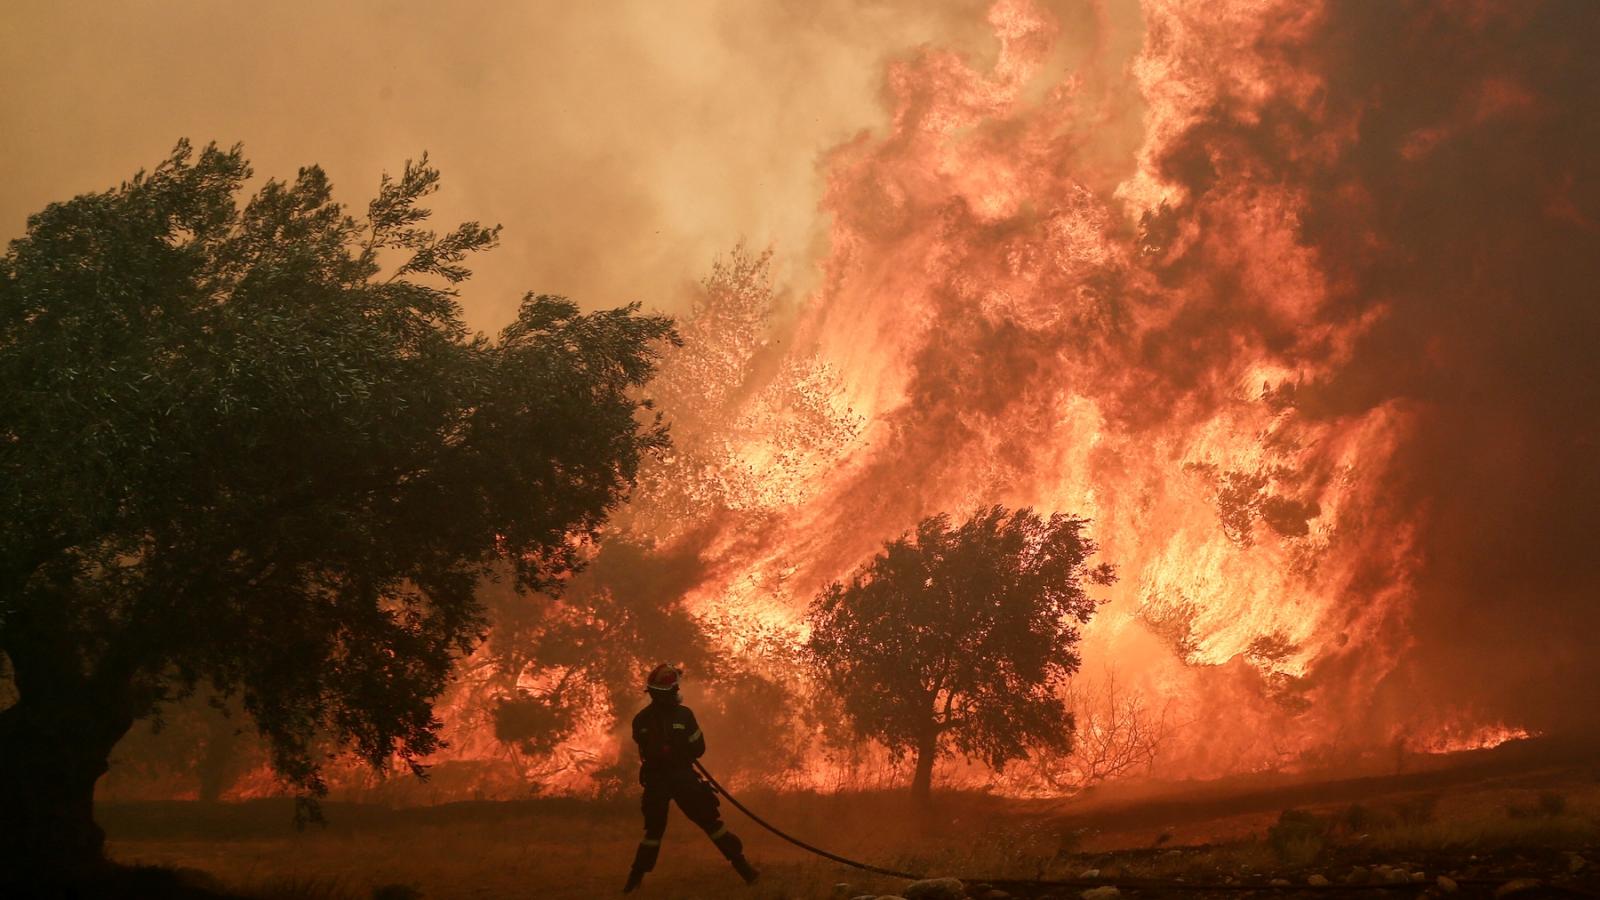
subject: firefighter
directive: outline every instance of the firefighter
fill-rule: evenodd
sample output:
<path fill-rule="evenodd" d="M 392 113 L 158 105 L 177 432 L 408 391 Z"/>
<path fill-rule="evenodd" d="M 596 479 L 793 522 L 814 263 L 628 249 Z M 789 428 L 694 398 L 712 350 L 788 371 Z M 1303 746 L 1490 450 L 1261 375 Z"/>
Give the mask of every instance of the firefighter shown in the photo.
<path fill-rule="evenodd" d="M 693 762 L 705 753 L 705 740 L 691 710 L 679 702 L 680 669 L 662 663 L 650 672 L 646 686 L 651 701 L 633 720 L 632 731 L 641 759 L 640 782 L 644 789 L 642 804 L 645 835 L 639 846 L 623 893 L 634 891 L 656 863 L 668 818 L 669 804 L 673 801 L 690 820 L 703 829 L 747 884 L 755 881 L 759 872 L 744 858 L 742 842 L 721 821 L 718 796 L 694 771 Z"/>

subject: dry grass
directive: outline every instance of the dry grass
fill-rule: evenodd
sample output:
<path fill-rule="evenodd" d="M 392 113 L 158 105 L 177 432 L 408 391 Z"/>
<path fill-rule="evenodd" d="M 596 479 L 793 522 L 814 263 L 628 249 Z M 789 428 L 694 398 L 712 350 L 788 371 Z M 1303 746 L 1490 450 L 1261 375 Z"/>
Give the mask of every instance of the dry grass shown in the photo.
<path fill-rule="evenodd" d="M 1098 868 L 1102 876 L 1226 881 L 1308 871 L 1343 871 L 1353 861 L 1467 855 L 1510 848 L 1573 849 L 1600 844 L 1600 783 L 1574 780 L 1555 785 L 1535 782 L 1484 784 L 1435 796 L 1404 794 L 1358 798 L 1288 816 L 1274 813 L 1191 822 L 1177 832 L 1161 824 L 1085 836 L 1064 828 L 1037 806 L 971 797 L 946 797 L 933 824 L 923 824 L 906 798 L 894 794 L 754 795 L 746 801 L 784 828 L 830 849 L 886 866 L 937 875 L 1064 879 Z M 534 803 L 466 805 L 400 813 L 330 808 L 330 827 L 294 833 L 286 811 L 191 808 L 120 815 L 109 809 L 112 854 L 122 862 L 178 867 L 205 873 L 224 888 L 268 900 L 442 900 L 454 898 L 588 898 L 616 893 L 626 875 L 640 831 L 638 815 L 631 804 Z M 701 833 L 674 811 L 660 864 L 638 896 L 650 900 L 744 897 L 754 900 L 832 900 L 841 881 L 854 893 L 892 893 L 904 883 L 817 859 L 770 836 L 727 807 L 728 823 L 746 840 L 749 855 L 763 870 L 762 882 L 747 890 Z"/>
<path fill-rule="evenodd" d="M 599 806 L 586 812 L 569 807 L 476 819 L 450 816 L 443 823 L 417 819 L 355 828 L 340 824 L 339 810 L 330 810 L 331 826 L 299 833 L 267 821 L 251 827 L 216 827 L 231 838 L 207 838 L 175 826 L 160 834 L 113 828 L 112 855 L 120 862 L 196 869 L 213 877 L 227 890 L 278 900 L 365 900 L 384 885 L 415 889 L 424 898 L 585 898 L 616 893 L 625 877 L 641 830 L 637 813 L 625 807 Z M 824 846 L 890 867 L 945 874 L 978 870 L 999 875 L 1033 876 L 1039 872 L 1039 860 L 1055 846 L 1046 833 L 999 829 L 988 813 L 958 805 L 947 807 L 940 825 L 924 828 L 901 798 L 856 795 L 849 797 L 760 797 L 762 811 L 795 833 Z M 646 898 L 748 897 L 754 900 L 833 898 L 835 883 L 846 882 L 864 892 L 892 892 L 901 882 L 852 870 L 809 855 L 766 834 L 731 810 L 729 824 L 745 839 L 749 856 L 763 869 L 762 881 L 747 890 L 702 833 L 674 811 L 658 868 L 647 880 Z"/>
<path fill-rule="evenodd" d="M 1454 819 L 1400 826 L 1372 833 L 1369 846 L 1378 852 L 1451 851 L 1473 851 L 1514 847 L 1570 847 L 1583 846 L 1600 841 L 1600 826 L 1594 819 L 1569 815 L 1535 818 L 1492 818 L 1465 820 Z"/>

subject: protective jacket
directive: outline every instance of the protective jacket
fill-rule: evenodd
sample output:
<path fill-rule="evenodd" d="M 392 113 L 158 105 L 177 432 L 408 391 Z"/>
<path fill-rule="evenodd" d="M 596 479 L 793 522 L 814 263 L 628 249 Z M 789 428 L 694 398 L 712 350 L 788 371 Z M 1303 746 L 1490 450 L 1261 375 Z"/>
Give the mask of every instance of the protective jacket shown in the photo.
<path fill-rule="evenodd" d="M 693 762 L 705 753 L 704 736 L 690 708 L 677 702 L 675 697 L 664 697 L 653 701 L 635 716 L 632 723 L 632 736 L 639 748 L 641 764 L 640 783 L 647 785 L 672 773 L 691 771 Z"/>

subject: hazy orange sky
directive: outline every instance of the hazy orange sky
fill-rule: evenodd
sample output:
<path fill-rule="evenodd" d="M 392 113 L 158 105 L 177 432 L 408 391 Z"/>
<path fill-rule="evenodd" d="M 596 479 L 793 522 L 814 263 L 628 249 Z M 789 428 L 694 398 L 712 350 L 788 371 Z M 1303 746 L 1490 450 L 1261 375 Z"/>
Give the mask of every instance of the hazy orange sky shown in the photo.
<path fill-rule="evenodd" d="M 51 201 L 108 187 L 163 158 L 178 138 L 243 144 L 258 176 L 292 177 L 300 164 L 321 163 L 346 203 L 364 204 L 380 176 L 426 148 L 445 175 L 436 206 L 445 225 L 468 217 L 505 225 L 502 247 L 481 260 L 464 297 L 471 326 L 489 330 L 505 324 L 522 290 L 567 294 L 592 307 L 638 300 L 673 310 L 716 255 L 741 239 L 777 246 L 780 279 L 803 290 L 822 234 L 816 208 L 818 154 L 863 129 L 882 126 L 881 87 L 884 61 L 933 39 L 981 57 L 994 49 L 981 2 L 844 2 L 840 0 L 547 2 L 219 2 L 215 0 L 9 0 L 0 22 L 0 204 L 0 239 L 20 235 L 27 215 Z"/>

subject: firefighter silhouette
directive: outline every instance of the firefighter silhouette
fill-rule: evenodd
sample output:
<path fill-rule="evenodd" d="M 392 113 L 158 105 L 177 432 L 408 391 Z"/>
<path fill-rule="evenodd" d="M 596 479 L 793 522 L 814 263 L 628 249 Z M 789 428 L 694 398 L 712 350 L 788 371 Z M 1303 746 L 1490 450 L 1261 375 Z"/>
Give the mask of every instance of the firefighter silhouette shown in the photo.
<path fill-rule="evenodd" d="M 755 881 L 758 873 L 744 857 L 742 842 L 722 823 L 717 795 L 694 771 L 693 762 L 705 753 L 705 739 L 691 710 L 679 702 L 680 669 L 662 663 L 650 672 L 646 686 L 651 702 L 634 717 L 631 730 L 641 758 L 640 782 L 644 790 L 642 802 L 645 836 L 639 845 L 623 893 L 635 890 L 656 863 L 667 822 L 670 802 L 675 802 L 690 820 L 704 830 L 746 883 Z"/>

